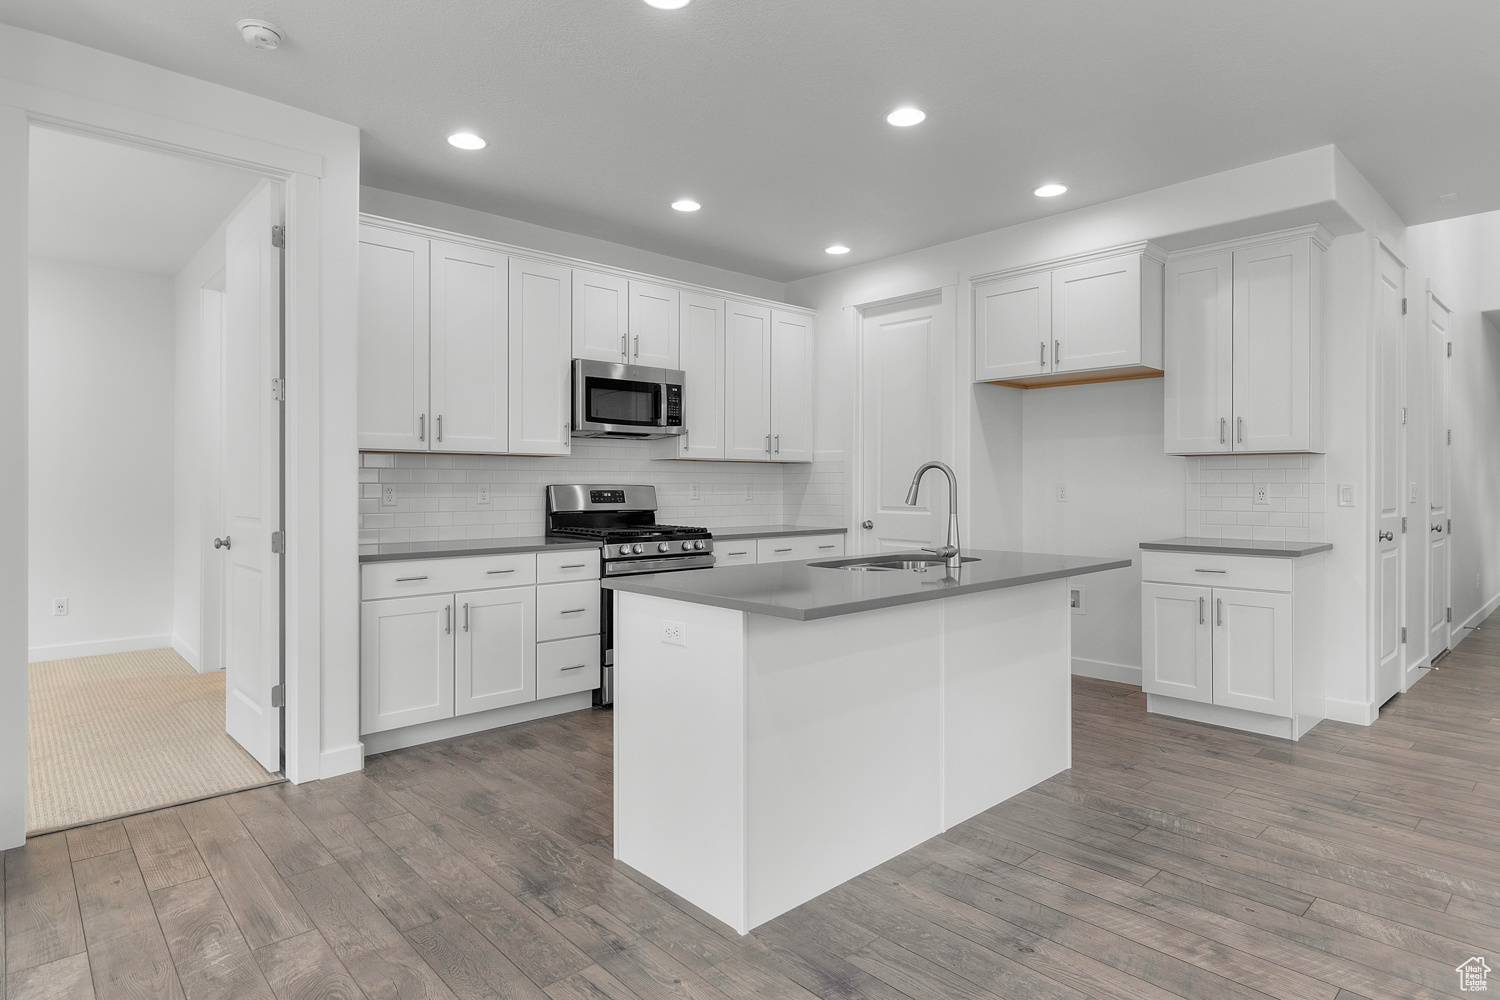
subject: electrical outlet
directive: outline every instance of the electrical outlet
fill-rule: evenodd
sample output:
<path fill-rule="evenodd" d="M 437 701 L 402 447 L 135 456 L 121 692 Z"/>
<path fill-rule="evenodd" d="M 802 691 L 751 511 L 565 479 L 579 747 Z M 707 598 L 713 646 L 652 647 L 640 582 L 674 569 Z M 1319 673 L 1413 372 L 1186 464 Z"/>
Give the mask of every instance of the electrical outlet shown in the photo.
<path fill-rule="evenodd" d="M 746 483 L 744 489 L 744 499 L 748 501 L 753 499 L 752 484 Z"/>
<path fill-rule="evenodd" d="M 1269 503 L 1268 494 L 1268 485 L 1263 483 L 1255 483 L 1253 490 L 1253 505 L 1266 505 Z"/>
<path fill-rule="evenodd" d="M 382 490 L 382 506 L 393 506 L 397 505 L 396 492 L 393 485 L 385 485 Z"/>
<path fill-rule="evenodd" d="M 481 482 L 478 486 L 478 495 L 477 504 L 487 505 L 491 503 L 490 488 L 490 484 Z"/>
<path fill-rule="evenodd" d="M 692 501 L 697 502 L 701 500 L 700 484 L 697 482 L 690 482 L 690 498 Z"/>
<path fill-rule="evenodd" d="M 1056 502 L 1067 502 L 1068 498 L 1068 488 L 1066 484 L 1059 483 L 1055 485 L 1055 498 Z"/>
<path fill-rule="evenodd" d="M 52 603 L 52 612 L 54 616 L 67 616 L 69 613 L 69 598 L 55 598 Z"/>
<path fill-rule="evenodd" d="M 662 642 L 685 647 L 687 645 L 685 623 L 676 620 L 662 619 Z"/>
<path fill-rule="evenodd" d="M 1085 602 L 1085 588 L 1081 585 L 1076 585 L 1069 588 L 1069 597 L 1071 613 L 1075 615 L 1086 615 Z"/>

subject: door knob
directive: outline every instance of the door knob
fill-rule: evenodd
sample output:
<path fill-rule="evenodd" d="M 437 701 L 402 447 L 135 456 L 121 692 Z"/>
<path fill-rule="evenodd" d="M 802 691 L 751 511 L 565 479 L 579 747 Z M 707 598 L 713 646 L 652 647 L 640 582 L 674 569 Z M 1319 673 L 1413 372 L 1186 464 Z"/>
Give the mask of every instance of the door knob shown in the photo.
<path fill-rule="evenodd" d="M 1394 531 L 1381 531 L 1379 534 L 1379 541 L 1390 541 L 1394 540 Z"/>
<path fill-rule="evenodd" d="M 1433 532 L 1441 533 L 1443 529 L 1442 524 L 1436 524 L 1432 525 L 1430 530 Z"/>
<path fill-rule="evenodd" d="M 228 551 L 231 547 L 231 540 L 229 536 L 226 536 L 222 538 L 214 538 L 214 545 L 215 549 L 223 548 Z"/>
<path fill-rule="evenodd" d="M 861 523 L 861 527 L 866 530 L 872 530 L 874 527 L 873 520 L 866 519 Z"/>

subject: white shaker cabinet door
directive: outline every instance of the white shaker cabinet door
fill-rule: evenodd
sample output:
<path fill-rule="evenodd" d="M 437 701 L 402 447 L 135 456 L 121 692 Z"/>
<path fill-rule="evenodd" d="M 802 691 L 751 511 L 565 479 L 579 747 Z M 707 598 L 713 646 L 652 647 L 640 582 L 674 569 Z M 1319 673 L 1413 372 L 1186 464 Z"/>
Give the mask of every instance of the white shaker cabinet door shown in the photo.
<path fill-rule="evenodd" d="M 1168 261 L 1165 270 L 1164 389 L 1165 451 L 1170 454 L 1202 454 L 1233 451 L 1234 425 L 1234 253 L 1227 251 Z"/>
<path fill-rule="evenodd" d="M 1212 589 L 1205 587 L 1145 583 L 1142 587 L 1143 690 L 1150 694 L 1162 695 L 1206 704 L 1213 700 L 1214 678 L 1212 608 Z"/>
<path fill-rule="evenodd" d="M 457 594 L 454 712 L 459 715 L 528 702 L 536 700 L 536 587 L 519 587 Z"/>
<path fill-rule="evenodd" d="M 680 369 L 680 319 L 679 290 L 670 287 L 631 280 L 629 286 L 629 364 L 676 370 Z"/>
<path fill-rule="evenodd" d="M 1215 588 L 1213 592 L 1213 704 L 1286 717 L 1291 715 L 1292 614 L 1292 596 L 1288 594 Z"/>
<path fill-rule="evenodd" d="M 724 459 L 726 346 L 725 335 L 726 304 L 724 299 L 683 291 L 680 297 L 680 363 L 685 375 L 684 434 L 678 437 L 678 457 L 696 459 Z"/>
<path fill-rule="evenodd" d="M 361 733 L 368 734 L 451 717 L 454 713 L 454 596 L 449 594 L 362 602 L 361 609 Z"/>
<path fill-rule="evenodd" d="M 430 442 L 432 450 L 465 453 L 505 453 L 508 449 L 508 259 L 501 253 L 433 240 L 431 247 L 431 415 Z"/>
<path fill-rule="evenodd" d="M 1051 274 L 1053 372 L 1085 371 L 1142 364 L 1142 255 L 1134 253 L 1057 268 Z"/>
<path fill-rule="evenodd" d="M 357 348 L 358 382 L 358 447 L 362 450 L 426 451 L 429 439 L 429 240 L 371 226 L 360 226 L 360 241 Z"/>
<path fill-rule="evenodd" d="M 772 311 L 771 388 L 771 443 L 773 460 L 785 462 L 811 462 L 813 458 L 812 427 L 813 330 L 811 317 L 800 314 Z"/>
<path fill-rule="evenodd" d="M 572 357 L 618 364 L 626 363 L 628 356 L 629 309 L 628 305 L 629 283 L 626 278 L 575 268 L 572 273 Z"/>
<path fill-rule="evenodd" d="M 726 325 L 725 428 L 725 458 L 729 460 L 768 461 L 770 457 L 771 353 L 772 345 L 770 308 L 730 301 L 727 305 Z"/>
<path fill-rule="evenodd" d="M 1254 453 L 1310 451 L 1312 420 L 1310 382 L 1312 375 L 1312 243 L 1306 238 L 1234 250 L 1233 390 L 1234 416 L 1231 430 L 1234 451 Z"/>
<path fill-rule="evenodd" d="M 521 258 L 510 258 L 509 314 L 510 398 L 509 423 L 510 453 L 520 455 L 562 456 L 570 453 L 572 271 L 568 268 Z"/>
<path fill-rule="evenodd" d="M 1052 275 L 1049 270 L 975 285 L 974 292 L 976 381 L 993 381 L 1044 374 L 1052 371 Z"/>

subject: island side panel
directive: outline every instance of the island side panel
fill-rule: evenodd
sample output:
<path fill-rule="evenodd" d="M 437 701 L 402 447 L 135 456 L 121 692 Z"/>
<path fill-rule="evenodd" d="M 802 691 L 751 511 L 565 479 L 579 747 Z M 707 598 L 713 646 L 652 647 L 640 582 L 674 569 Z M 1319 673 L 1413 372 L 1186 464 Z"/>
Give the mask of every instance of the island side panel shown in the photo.
<path fill-rule="evenodd" d="M 1071 623 L 1065 579 L 958 597 L 940 602 L 945 612 L 945 784 L 943 829 L 949 828 L 1071 766 Z"/>
<path fill-rule="evenodd" d="M 753 615 L 748 619 L 748 853 L 749 923 L 752 928 L 934 836 L 941 831 L 942 748 L 940 678 L 942 600 L 805 622 Z"/>
<path fill-rule="evenodd" d="M 615 856 L 741 932 L 747 933 L 745 852 L 745 615 L 739 612 L 628 593 L 615 594 Z M 682 623 L 686 645 L 669 644 L 663 640 L 663 620 Z"/>

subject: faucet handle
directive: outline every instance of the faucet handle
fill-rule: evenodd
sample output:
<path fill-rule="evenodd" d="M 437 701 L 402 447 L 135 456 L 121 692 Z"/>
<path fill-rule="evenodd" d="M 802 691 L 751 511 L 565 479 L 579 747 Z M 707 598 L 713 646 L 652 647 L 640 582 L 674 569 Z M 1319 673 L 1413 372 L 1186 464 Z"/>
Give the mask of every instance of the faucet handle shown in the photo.
<path fill-rule="evenodd" d="M 932 547 L 922 547 L 920 551 L 928 552 L 940 558 L 949 559 L 958 554 L 958 547 L 949 545 Z"/>

